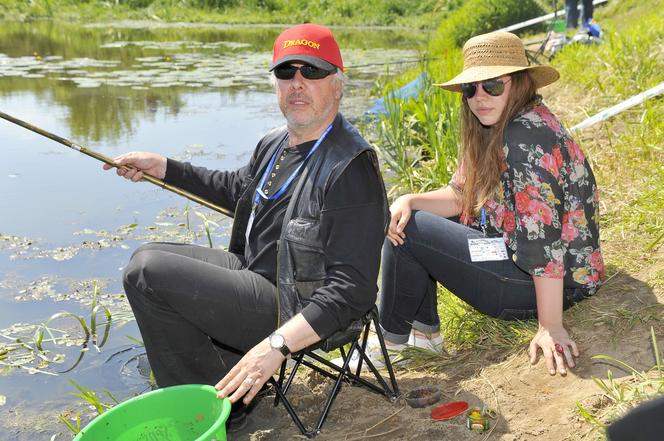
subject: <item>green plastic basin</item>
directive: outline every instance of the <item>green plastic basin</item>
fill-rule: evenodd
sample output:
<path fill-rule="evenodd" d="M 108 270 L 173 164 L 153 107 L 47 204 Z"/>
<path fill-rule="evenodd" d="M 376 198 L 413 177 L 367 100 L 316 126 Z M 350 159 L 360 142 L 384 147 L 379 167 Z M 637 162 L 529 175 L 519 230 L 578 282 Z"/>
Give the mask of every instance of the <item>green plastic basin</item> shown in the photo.
<path fill-rule="evenodd" d="M 221 400 L 216 397 L 217 392 L 212 386 L 206 385 L 189 384 L 159 389 L 130 399 L 116 406 L 94 419 L 72 441 L 217 441 L 226 441 L 226 431 L 225 424 L 232 406 L 228 399 Z"/>

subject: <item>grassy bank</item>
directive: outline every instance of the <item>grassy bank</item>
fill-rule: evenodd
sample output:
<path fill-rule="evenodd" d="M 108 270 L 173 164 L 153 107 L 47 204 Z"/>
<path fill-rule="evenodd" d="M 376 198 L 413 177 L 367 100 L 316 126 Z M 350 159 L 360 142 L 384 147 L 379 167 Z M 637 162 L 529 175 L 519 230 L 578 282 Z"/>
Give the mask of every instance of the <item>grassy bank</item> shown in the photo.
<path fill-rule="evenodd" d="M 664 101 L 661 97 L 646 102 L 575 135 L 592 164 L 601 192 L 602 245 L 610 276 L 621 274 L 643 280 L 649 289 L 656 291 L 664 285 L 664 272 L 657 262 L 661 257 L 661 246 L 664 239 L 664 153 L 661 146 L 664 135 Z M 542 91 L 548 104 L 569 127 L 602 110 L 650 88 L 664 81 L 664 13 L 658 0 L 641 1 L 627 0 L 596 9 L 595 15 L 606 33 L 603 44 L 568 46 L 550 62 L 561 72 L 561 80 Z M 464 35 L 458 27 L 464 14 L 452 15 L 440 27 L 430 46 L 431 56 L 439 58 L 424 68 L 431 79 L 419 99 L 390 105 L 393 114 L 382 119 L 376 128 L 377 138 L 375 143 L 386 159 L 393 194 L 428 190 L 445 185 L 456 166 L 459 96 L 430 87 L 430 82 L 442 82 L 461 70 L 461 55 L 455 35 Z M 447 344 L 453 348 L 479 351 L 497 349 L 511 353 L 522 351 L 537 330 L 536 321 L 518 323 L 495 320 L 479 314 L 442 289 L 439 296 L 439 311 Z M 601 427 L 626 409 L 664 390 L 664 378 L 655 379 L 643 377 L 634 379 L 634 390 L 643 391 L 646 383 L 650 393 L 615 395 L 613 401 L 599 409 L 582 410 L 586 418 Z M 573 331 L 594 314 L 584 302 L 564 316 Z M 417 366 L 440 370 L 446 363 L 423 356 Z M 650 320 L 660 323 L 662 317 L 650 316 L 630 321 L 629 327 Z M 401 81 L 406 81 L 416 77 L 415 71 Z"/>
<path fill-rule="evenodd" d="M 397 0 L 377 0 L 370 2 L 362 0 L 323 1 L 287 0 L 123 0 L 108 1 L 90 0 L 86 1 L 70 0 L 34 0 L 27 2 L 20 0 L 5 0 L 0 5 L 0 18 L 25 20 L 46 18 L 59 20 L 98 21 L 129 19 L 167 21 L 234 23 L 272 23 L 277 24 L 311 22 L 318 22 L 330 25 L 367 25 L 404 26 L 422 28 L 434 28 L 441 18 L 461 4 L 462 0 L 425 0 L 411 3 Z"/>

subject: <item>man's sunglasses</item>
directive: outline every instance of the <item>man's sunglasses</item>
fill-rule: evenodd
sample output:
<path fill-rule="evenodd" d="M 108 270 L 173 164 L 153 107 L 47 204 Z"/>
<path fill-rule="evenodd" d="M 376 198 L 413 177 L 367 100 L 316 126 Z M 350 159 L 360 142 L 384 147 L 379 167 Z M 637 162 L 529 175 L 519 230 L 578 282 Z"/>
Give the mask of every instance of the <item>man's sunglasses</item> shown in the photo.
<path fill-rule="evenodd" d="M 307 64 L 303 64 L 302 66 L 298 67 L 288 64 L 277 66 L 273 71 L 276 78 L 283 80 L 289 80 L 293 79 L 297 71 L 299 70 L 301 74 L 305 79 L 314 80 L 322 79 L 336 72 L 336 68 L 332 71 L 323 69 Z"/>
<path fill-rule="evenodd" d="M 491 79 L 476 83 L 465 83 L 461 85 L 461 89 L 464 97 L 467 99 L 473 98 L 477 91 L 477 87 L 480 83 L 484 91 L 489 95 L 495 97 L 502 95 L 505 89 L 505 85 L 509 80 L 505 81 L 500 79 Z"/>

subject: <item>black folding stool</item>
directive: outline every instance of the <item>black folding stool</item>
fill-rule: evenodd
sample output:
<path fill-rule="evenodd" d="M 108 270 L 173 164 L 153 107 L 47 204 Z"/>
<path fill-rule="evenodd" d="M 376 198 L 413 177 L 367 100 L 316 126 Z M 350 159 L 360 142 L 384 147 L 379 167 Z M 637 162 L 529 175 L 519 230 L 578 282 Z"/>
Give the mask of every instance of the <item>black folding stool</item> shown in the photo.
<path fill-rule="evenodd" d="M 286 361 L 282 364 L 278 378 L 270 380 L 276 394 L 274 405 L 277 406 L 281 400 L 287 411 L 302 434 L 311 439 L 319 434 L 343 382 L 347 383 L 353 386 L 361 386 L 386 397 L 391 401 L 395 401 L 399 395 L 398 387 L 392 366 L 378 322 L 378 312 L 375 305 L 364 317 L 353 322 L 347 329 L 337 332 L 326 339 L 292 355 L 294 363 L 289 374 L 286 375 Z M 286 395 L 298 371 L 303 366 L 309 368 L 334 381 L 333 385 L 328 394 L 321 412 L 314 426 L 310 429 L 306 428 Z M 370 329 L 372 322 L 378 338 L 390 381 L 389 385 L 365 353 Z M 327 353 L 338 348 L 341 353 L 344 365 L 338 366 L 314 352 L 317 348 Z M 373 377 L 371 381 L 361 377 L 360 373 L 365 362 Z M 353 370 L 350 366 L 351 356 L 356 349 L 360 357 L 357 367 Z M 351 343 L 349 350 L 345 352 L 344 345 Z"/>

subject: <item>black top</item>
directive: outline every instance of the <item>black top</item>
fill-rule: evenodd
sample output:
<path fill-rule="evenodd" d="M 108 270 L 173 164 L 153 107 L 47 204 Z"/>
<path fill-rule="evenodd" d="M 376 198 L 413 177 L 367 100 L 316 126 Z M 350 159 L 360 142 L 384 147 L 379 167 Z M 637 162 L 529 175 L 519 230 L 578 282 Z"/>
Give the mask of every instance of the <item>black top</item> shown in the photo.
<path fill-rule="evenodd" d="M 364 153 L 353 160 L 327 193 L 321 213 L 321 234 L 329 239 L 325 246 L 327 276 L 324 286 L 316 290 L 302 312 L 306 320 L 319 335 L 330 335 L 351 317 L 359 316 L 369 309 L 375 300 L 375 296 L 367 296 L 367 292 L 375 293 L 380 259 L 380 245 L 383 240 L 382 184 L 368 155 Z M 272 201 L 262 199 L 256 210 L 245 252 L 246 266 L 276 285 L 277 263 L 277 241 L 280 236 L 284 216 L 293 191 L 298 183 L 296 178 L 283 195 Z M 255 157 L 250 164 L 234 172 L 213 171 L 168 159 L 165 181 L 178 186 L 198 195 L 210 194 L 213 189 L 224 192 L 240 188 L 242 180 L 247 177 Z M 314 144 L 313 141 L 284 149 L 283 160 L 280 154 L 263 187 L 269 195 L 277 191 L 302 161 Z M 254 178 L 259 182 L 262 173 Z M 325 149 L 324 141 L 318 149 Z"/>

